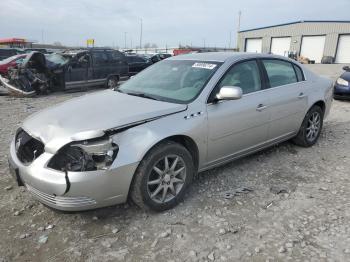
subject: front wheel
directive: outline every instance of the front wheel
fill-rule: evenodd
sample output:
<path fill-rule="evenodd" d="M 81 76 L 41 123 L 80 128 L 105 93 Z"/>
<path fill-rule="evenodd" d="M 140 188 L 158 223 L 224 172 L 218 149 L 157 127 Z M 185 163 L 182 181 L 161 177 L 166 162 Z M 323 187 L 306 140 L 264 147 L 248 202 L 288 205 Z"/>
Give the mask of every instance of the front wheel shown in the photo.
<path fill-rule="evenodd" d="M 315 105 L 308 111 L 303 121 L 299 131 L 297 135 L 292 141 L 296 144 L 300 146 L 307 147 L 314 145 L 317 141 L 320 135 L 323 125 L 323 114 L 324 116 L 322 109 L 318 106 Z"/>
<path fill-rule="evenodd" d="M 135 174 L 130 194 L 131 198 L 135 204 L 144 209 L 149 209 L 157 211 L 163 211 L 171 208 L 177 205 L 182 200 L 187 189 L 191 183 L 195 173 L 192 156 L 186 148 L 179 144 L 169 141 L 158 144 L 150 151 L 141 162 Z"/>

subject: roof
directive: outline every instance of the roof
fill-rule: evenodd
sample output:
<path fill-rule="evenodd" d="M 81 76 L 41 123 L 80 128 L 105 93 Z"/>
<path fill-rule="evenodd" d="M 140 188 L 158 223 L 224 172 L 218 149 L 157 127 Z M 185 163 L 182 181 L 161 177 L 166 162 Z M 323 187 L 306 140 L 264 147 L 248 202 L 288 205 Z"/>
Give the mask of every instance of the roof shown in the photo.
<path fill-rule="evenodd" d="M 303 23 L 350 23 L 350 21 L 348 20 L 300 20 L 302 21 L 298 21 L 286 23 L 274 25 L 262 27 L 255 28 L 251 29 L 243 30 L 239 31 L 239 33 L 245 32 L 258 30 L 270 28 L 276 27 L 289 25 Z"/>
<path fill-rule="evenodd" d="M 244 58 L 267 57 L 265 56 L 274 57 L 281 57 L 279 56 L 270 55 L 257 53 L 241 52 L 207 52 L 205 53 L 195 53 L 179 55 L 166 59 L 169 60 L 192 60 L 201 61 L 224 62 L 229 59 L 232 60 Z"/>

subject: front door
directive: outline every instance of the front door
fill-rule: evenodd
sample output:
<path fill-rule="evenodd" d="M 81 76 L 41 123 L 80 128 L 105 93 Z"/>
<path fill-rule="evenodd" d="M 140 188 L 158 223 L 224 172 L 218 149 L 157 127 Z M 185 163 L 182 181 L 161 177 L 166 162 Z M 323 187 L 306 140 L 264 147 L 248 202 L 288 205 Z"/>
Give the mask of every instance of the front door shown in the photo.
<path fill-rule="evenodd" d="M 269 108 L 269 98 L 262 89 L 263 85 L 261 79 L 261 74 L 256 60 L 250 60 L 238 63 L 229 69 L 220 81 L 218 85 L 214 90 L 209 101 L 214 98 L 222 86 L 237 86 L 241 88 L 243 92 L 243 97 L 237 100 L 223 101 L 208 103 L 207 107 L 208 121 L 208 161 L 209 165 L 214 165 L 219 162 L 221 162 L 251 151 L 263 144 L 267 139 L 270 113 Z"/>

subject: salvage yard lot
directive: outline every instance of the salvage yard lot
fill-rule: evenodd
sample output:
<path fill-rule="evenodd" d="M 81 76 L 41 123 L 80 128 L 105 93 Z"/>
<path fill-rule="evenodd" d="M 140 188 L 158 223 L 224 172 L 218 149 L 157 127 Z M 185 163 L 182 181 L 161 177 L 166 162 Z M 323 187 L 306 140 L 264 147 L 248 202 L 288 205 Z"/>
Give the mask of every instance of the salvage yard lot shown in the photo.
<path fill-rule="evenodd" d="M 18 188 L 10 177 L 6 157 L 8 146 L 15 131 L 25 117 L 49 106 L 86 93 L 60 93 L 34 98 L 22 98 L 0 97 L 0 261 L 205 261 L 267 261 L 283 261 L 287 260 L 300 261 L 350 261 L 350 255 L 350 115 L 350 102 L 342 101 L 334 101 L 330 115 L 326 121 L 319 141 L 314 147 L 306 148 L 298 147 L 288 142 L 207 172 L 201 173 L 190 189 L 184 203 L 169 211 L 162 213 L 145 213 L 133 205 L 129 204 L 80 213 L 63 213 L 52 210 L 37 202 L 22 188 Z M 311 69 L 323 75 L 327 75 L 335 79 L 341 71 L 338 65 L 311 65 Z"/>

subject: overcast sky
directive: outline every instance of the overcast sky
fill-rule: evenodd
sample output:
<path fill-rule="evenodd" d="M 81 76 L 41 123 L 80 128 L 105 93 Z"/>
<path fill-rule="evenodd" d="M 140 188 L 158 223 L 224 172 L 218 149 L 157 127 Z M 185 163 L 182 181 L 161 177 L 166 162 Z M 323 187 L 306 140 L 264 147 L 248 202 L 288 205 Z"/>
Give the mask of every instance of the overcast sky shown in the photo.
<path fill-rule="evenodd" d="M 124 47 L 124 32 L 127 32 L 127 47 L 138 45 L 140 37 L 140 19 L 143 19 L 143 45 L 147 42 L 155 43 L 159 46 L 177 46 L 178 44 L 199 45 L 213 46 L 228 47 L 230 40 L 230 30 L 234 39 L 237 31 L 238 11 L 242 11 L 241 30 L 300 20 L 350 20 L 350 0 L 210 0 L 79 0 L 0 0 L 0 38 L 7 37 L 21 37 L 41 42 L 43 37 L 45 43 L 51 43 L 58 41 L 67 45 L 85 45 L 86 38 L 94 38 L 97 46 L 115 46 Z M 233 39 L 230 45 L 234 45 Z"/>

